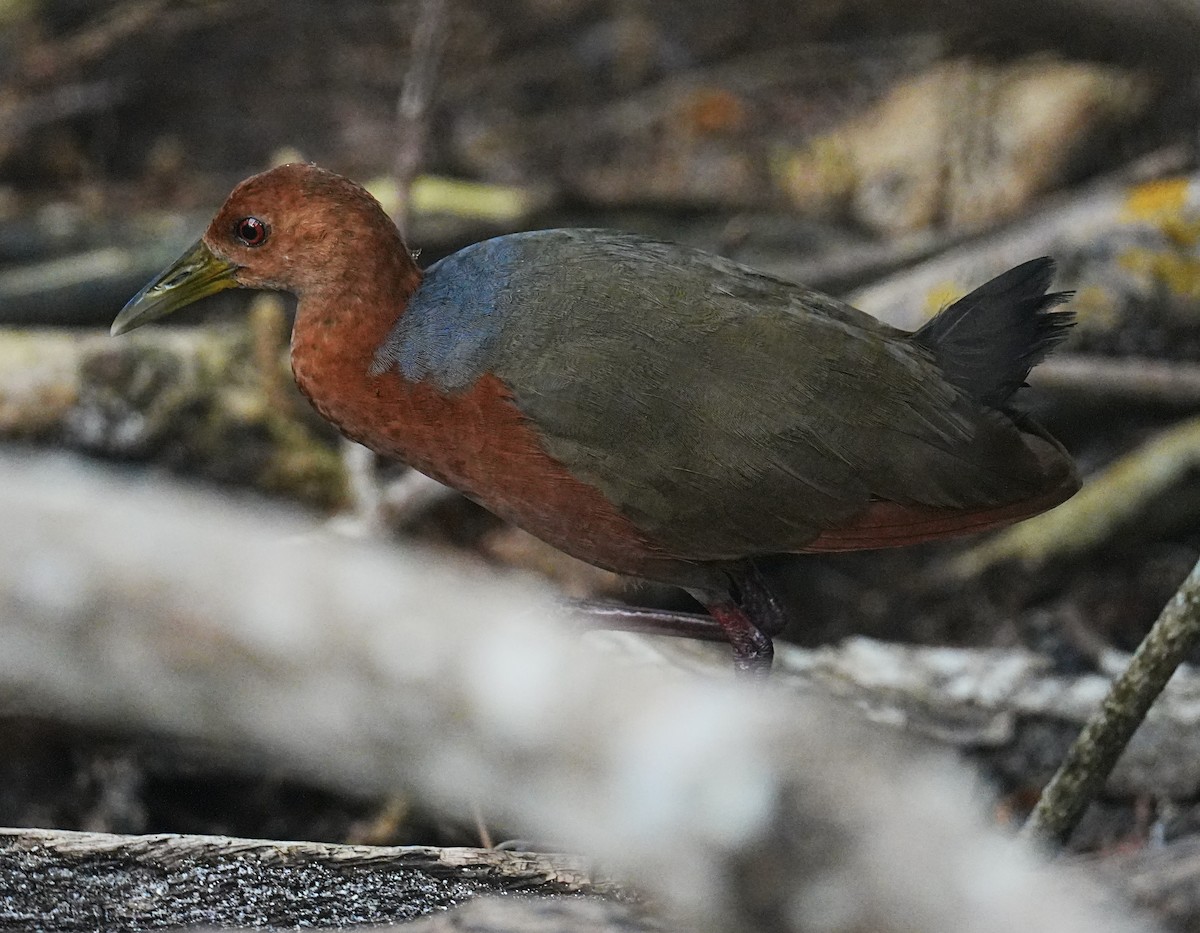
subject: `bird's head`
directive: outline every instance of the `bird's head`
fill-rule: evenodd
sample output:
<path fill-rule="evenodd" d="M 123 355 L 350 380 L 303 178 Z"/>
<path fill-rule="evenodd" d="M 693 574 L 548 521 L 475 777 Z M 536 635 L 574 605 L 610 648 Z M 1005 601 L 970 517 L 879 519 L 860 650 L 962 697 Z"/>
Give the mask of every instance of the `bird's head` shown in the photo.
<path fill-rule="evenodd" d="M 355 275 L 371 274 L 372 255 L 412 264 L 395 225 L 368 191 L 345 178 L 309 164 L 287 164 L 249 178 L 235 188 L 199 240 L 128 302 L 115 319 L 110 332 L 118 336 L 217 292 L 236 287 L 284 290 L 300 296 L 343 286 Z"/>

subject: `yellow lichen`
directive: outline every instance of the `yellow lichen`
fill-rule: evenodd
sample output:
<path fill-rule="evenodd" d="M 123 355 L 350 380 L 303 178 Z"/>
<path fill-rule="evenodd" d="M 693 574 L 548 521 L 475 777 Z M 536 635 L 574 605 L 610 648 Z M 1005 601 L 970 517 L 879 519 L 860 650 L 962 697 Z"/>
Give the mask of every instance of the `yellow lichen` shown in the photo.
<path fill-rule="evenodd" d="M 1200 239 L 1200 219 L 1180 216 L 1164 217 L 1159 224 L 1160 230 L 1172 245 L 1182 249 L 1190 249 L 1196 246 Z"/>
<path fill-rule="evenodd" d="M 804 148 L 797 150 L 779 149 L 774 152 L 770 161 L 770 171 L 778 188 L 788 194 L 797 206 L 808 210 L 826 208 L 849 196 L 858 183 L 858 169 L 846 141 L 836 135 L 814 137 Z"/>
<path fill-rule="evenodd" d="M 1172 178 L 1153 181 L 1134 187 L 1127 196 L 1124 209 L 1125 218 L 1133 222 L 1150 224 L 1164 240 L 1162 248 L 1140 247 L 1127 250 L 1117 258 L 1123 268 L 1152 283 L 1164 286 L 1174 295 L 1191 300 L 1200 300 L 1200 258 L 1194 253 L 1200 242 L 1200 216 L 1188 209 L 1192 187 L 1189 178 Z"/>
<path fill-rule="evenodd" d="M 408 192 L 408 206 L 414 214 L 446 214 L 459 217 L 472 217 L 500 223 L 511 223 L 524 219 L 536 205 L 537 198 L 533 192 L 524 188 L 429 175 L 420 175 L 414 180 Z M 395 214 L 405 199 L 396 181 L 390 175 L 369 180 L 365 187 L 381 204 L 388 213 Z"/>
<path fill-rule="evenodd" d="M 1200 257 L 1194 255 L 1141 248 L 1128 249 L 1118 256 L 1118 262 L 1123 268 L 1152 282 L 1163 284 L 1173 295 L 1193 300 L 1200 300 Z"/>
<path fill-rule="evenodd" d="M 1136 220 L 1154 219 L 1166 215 L 1176 215 L 1186 204 L 1191 180 L 1185 177 L 1178 178 L 1158 179 L 1135 186 L 1130 191 L 1126 199 L 1124 211 L 1127 219 Z"/>

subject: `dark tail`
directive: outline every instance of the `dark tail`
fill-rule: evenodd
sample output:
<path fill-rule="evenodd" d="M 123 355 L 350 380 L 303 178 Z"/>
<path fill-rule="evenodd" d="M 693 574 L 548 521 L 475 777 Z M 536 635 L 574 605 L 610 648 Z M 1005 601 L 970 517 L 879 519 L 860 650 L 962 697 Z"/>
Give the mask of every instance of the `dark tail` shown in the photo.
<path fill-rule="evenodd" d="M 942 310 L 911 336 L 913 340 L 931 351 L 950 382 L 989 407 L 1004 409 L 1015 391 L 1024 385 L 1030 370 L 1059 344 L 1075 321 L 1073 312 L 1051 310 L 1072 297 L 1070 292 L 1046 293 L 1054 273 L 1054 261 L 1044 256 L 1014 267 Z"/>

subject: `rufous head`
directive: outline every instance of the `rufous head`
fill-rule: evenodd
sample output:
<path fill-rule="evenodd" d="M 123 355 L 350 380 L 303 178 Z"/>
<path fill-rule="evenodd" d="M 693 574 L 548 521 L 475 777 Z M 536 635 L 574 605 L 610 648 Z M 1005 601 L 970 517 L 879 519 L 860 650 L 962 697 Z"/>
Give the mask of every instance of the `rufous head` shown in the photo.
<path fill-rule="evenodd" d="M 407 260 L 408 255 L 397 229 L 377 201 L 361 185 L 311 164 L 286 164 L 247 179 L 233 190 L 199 241 L 142 289 L 119 313 L 110 331 L 117 336 L 224 289 L 240 287 L 282 290 L 301 296 L 340 286 L 377 251 Z"/>

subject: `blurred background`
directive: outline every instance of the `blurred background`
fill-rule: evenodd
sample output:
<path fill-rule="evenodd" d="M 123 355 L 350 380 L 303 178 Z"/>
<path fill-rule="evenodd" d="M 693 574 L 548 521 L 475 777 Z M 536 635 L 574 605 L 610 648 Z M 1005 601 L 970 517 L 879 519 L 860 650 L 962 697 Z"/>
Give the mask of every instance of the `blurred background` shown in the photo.
<path fill-rule="evenodd" d="M 1098 669 L 1107 650 L 1132 650 L 1200 553 L 1200 369 L 1200 177 L 1196 173 L 1200 5 L 1001 0 L 989 4 L 884 0 L 455 0 L 444 6 L 414 1 L 0 0 L 0 442 L 17 452 L 48 446 L 245 495 L 270 497 L 454 557 L 549 580 L 568 594 L 690 607 L 675 591 L 627 583 L 568 558 L 394 465 L 369 464 L 346 448 L 294 390 L 285 359 L 289 305 L 230 291 L 133 340 L 110 341 L 106 326 L 142 284 L 197 237 L 236 181 L 281 161 L 308 159 L 365 183 L 400 220 L 423 265 L 491 234 L 553 226 L 610 226 L 692 244 L 831 292 L 907 329 L 1009 265 L 1044 254 L 1059 261 L 1057 287 L 1075 290 L 1079 322 L 1063 352 L 1041 368 L 1022 403 L 1073 449 L 1090 481 L 1080 500 L 1014 533 L 902 551 L 805 559 L 786 579 L 797 622 L 786 637 L 811 646 L 859 633 L 896 642 L 1026 648 L 1045 654 L 1065 675 Z M 0 778 L 0 823 L 370 840 L 463 840 L 474 830 L 381 817 L 376 805 L 281 782 L 156 764 L 143 750 L 26 721 L 5 721 Z M 1019 796 L 1032 777 L 993 760 L 991 776 L 1002 790 Z M 1125 833 L 1136 817 L 1124 809 L 1121 823 L 1096 829 L 1095 845 Z"/>

